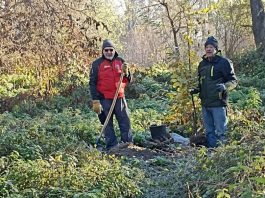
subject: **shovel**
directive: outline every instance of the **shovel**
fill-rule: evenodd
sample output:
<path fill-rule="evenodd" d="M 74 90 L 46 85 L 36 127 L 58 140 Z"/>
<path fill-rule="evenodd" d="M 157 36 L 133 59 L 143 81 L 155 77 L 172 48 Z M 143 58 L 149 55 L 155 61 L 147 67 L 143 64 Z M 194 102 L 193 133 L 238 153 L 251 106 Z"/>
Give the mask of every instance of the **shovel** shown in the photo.
<path fill-rule="evenodd" d="M 100 146 L 100 140 L 103 136 L 104 135 L 104 131 L 109 121 L 116 103 L 117 97 L 118 99 L 118 94 L 121 87 L 123 78 L 124 76 L 123 71 L 120 76 L 120 77 L 119 81 L 118 86 L 115 93 L 114 98 L 111 105 L 110 109 L 107 116 L 105 120 L 102 128 L 100 132 L 100 134 L 96 141 L 96 147 L 99 148 L 103 146 Z M 100 116 L 102 114 L 101 112 Z"/>

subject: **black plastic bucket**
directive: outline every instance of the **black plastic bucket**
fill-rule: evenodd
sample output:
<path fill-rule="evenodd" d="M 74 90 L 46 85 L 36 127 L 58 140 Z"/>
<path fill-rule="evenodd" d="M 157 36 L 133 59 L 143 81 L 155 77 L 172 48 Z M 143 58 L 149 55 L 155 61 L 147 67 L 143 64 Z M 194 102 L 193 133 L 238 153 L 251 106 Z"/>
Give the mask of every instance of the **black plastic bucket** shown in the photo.
<path fill-rule="evenodd" d="M 166 136 L 166 125 L 159 125 L 161 126 L 155 125 L 151 125 L 150 128 L 151 135 L 152 139 L 156 139 L 160 140 L 165 138 Z"/>

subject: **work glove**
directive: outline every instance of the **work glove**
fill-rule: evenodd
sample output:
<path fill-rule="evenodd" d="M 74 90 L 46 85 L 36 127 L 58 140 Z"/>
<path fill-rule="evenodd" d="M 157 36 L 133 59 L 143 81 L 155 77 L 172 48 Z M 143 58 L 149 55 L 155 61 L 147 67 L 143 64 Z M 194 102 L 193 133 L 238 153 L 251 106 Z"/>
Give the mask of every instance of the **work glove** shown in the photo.
<path fill-rule="evenodd" d="M 230 91 L 234 89 L 237 85 L 237 81 L 235 80 L 231 80 L 233 81 L 229 81 L 225 83 L 226 90 Z"/>
<path fill-rule="evenodd" d="M 198 94 L 200 92 L 199 88 L 191 88 L 193 89 L 189 89 L 189 92 L 192 96 L 194 94 Z"/>
<path fill-rule="evenodd" d="M 100 114 L 102 111 L 103 110 L 99 100 L 93 100 L 92 103 L 93 106 L 92 107 L 93 111 L 98 114 Z"/>
<path fill-rule="evenodd" d="M 225 84 L 221 83 L 222 84 L 218 84 L 216 85 L 218 92 L 222 92 L 226 90 L 226 88 Z"/>
<path fill-rule="evenodd" d="M 129 74 L 129 67 L 128 63 L 124 62 L 122 66 L 122 71 L 125 76 L 128 76 Z"/>

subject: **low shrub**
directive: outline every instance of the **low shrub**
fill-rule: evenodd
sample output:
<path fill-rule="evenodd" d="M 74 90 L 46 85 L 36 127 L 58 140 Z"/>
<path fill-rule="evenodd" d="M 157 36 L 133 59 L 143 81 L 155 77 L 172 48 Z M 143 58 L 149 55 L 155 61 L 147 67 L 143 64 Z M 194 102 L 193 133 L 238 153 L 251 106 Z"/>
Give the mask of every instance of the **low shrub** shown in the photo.
<path fill-rule="evenodd" d="M 41 159 L 35 160 L 25 160 L 21 158 L 18 152 L 12 152 L 10 156 L 0 158 L 0 169 L 2 173 L 0 179 L 0 197 L 4 197 L 8 198 L 15 197 L 43 197 L 50 198 L 65 197 L 69 198 L 96 197 L 134 197 L 142 192 L 139 187 L 140 180 L 143 179 L 143 175 L 139 169 L 125 166 L 116 158 L 112 156 L 103 155 L 97 151 L 88 151 L 84 148 L 80 148 L 80 150 L 74 155 L 62 153 L 51 156 L 46 160 Z M 7 167 L 9 171 L 5 171 Z"/>

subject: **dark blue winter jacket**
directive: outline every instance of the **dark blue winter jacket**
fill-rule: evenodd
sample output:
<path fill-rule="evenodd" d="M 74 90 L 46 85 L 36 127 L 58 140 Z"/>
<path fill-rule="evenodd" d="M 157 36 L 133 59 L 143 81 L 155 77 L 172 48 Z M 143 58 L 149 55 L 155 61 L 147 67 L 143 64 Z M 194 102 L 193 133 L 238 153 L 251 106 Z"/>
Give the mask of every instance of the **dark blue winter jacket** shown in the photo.
<path fill-rule="evenodd" d="M 204 56 L 203 59 L 199 64 L 198 68 L 199 86 L 199 97 L 201 98 L 202 106 L 209 107 L 219 107 L 226 106 L 228 98 L 227 97 L 227 90 L 223 91 L 224 92 L 219 92 L 217 84 L 224 84 L 229 90 L 229 86 L 233 87 L 234 88 L 235 87 L 237 83 L 237 79 L 234 72 L 233 65 L 231 61 L 225 58 L 218 55 L 216 55 L 210 60 Z"/>

